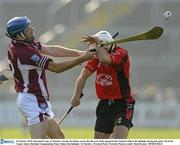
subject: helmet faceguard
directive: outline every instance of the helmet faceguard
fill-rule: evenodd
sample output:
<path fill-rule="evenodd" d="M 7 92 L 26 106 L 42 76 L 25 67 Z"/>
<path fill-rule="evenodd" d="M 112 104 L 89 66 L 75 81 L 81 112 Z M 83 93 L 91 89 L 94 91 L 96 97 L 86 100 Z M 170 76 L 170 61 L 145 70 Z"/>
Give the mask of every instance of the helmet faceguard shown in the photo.
<path fill-rule="evenodd" d="M 7 32 L 6 35 L 11 38 L 14 39 L 15 39 L 17 34 L 21 34 L 22 33 L 30 26 L 31 22 L 32 21 L 25 16 L 21 17 L 23 16 L 19 17 L 15 17 L 9 20 L 6 24 L 6 28 Z"/>
<path fill-rule="evenodd" d="M 110 33 L 106 31 L 101 31 L 99 32 L 92 36 L 98 37 L 97 38 L 104 44 L 108 42 L 110 42 L 114 40 Z M 107 52 L 109 52 L 113 50 L 114 50 L 115 46 L 116 45 L 111 45 L 109 46 L 104 47 L 109 51 Z"/>

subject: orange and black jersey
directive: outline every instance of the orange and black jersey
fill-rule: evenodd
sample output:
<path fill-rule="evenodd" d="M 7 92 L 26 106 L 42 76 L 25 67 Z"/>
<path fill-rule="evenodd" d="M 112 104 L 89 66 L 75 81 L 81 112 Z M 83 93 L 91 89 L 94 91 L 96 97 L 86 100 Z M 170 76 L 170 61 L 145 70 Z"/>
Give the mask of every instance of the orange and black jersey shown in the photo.
<path fill-rule="evenodd" d="M 95 72 L 96 70 L 96 81 L 95 79 L 96 93 L 98 98 L 103 100 L 106 99 L 119 99 L 129 97 L 131 96 L 131 91 L 130 82 L 129 77 L 130 79 L 130 60 L 129 56 L 127 52 L 124 48 L 116 47 L 114 52 L 109 54 L 109 56 L 111 59 L 111 64 L 103 64 L 100 62 L 99 62 L 98 58 L 94 58 L 94 59 L 89 61 L 85 64 L 85 68 L 89 70 L 91 72 Z"/>

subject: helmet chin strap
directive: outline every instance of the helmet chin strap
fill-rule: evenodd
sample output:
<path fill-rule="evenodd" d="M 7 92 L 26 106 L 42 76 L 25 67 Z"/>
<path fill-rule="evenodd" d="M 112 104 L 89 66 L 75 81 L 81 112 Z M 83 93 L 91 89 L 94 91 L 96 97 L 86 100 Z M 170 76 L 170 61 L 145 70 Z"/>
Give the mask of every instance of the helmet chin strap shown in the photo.
<path fill-rule="evenodd" d="M 21 32 L 20 34 L 25 40 L 26 38 L 23 32 Z"/>
<path fill-rule="evenodd" d="M 115 50 L 113 49 L 117 46 L 114 44 L 113 43 L 110 47 L 110 49 L 108 51 L 109 54 L 112 50 Z"/>
<path fill-rule="evenodd" d="M 109 51 L 107 52 L 109 53 L 117 46 L 114 44 L 113 43 L 110 47 Z M 113 36 L 113 39 L 118 36 L 119 32 L 115 32 L 117 33 Z"/>
<path fill-rule="evenodd" d="M 31 40 L 27 40 L 26 37 L 22 31 L 20 34 L 24 39 L 25 40 L 21 40 L 26 42 L 29 43 L 33 42 L 35 37 L 35 32 L 33 35 L 33 39 Z"/>

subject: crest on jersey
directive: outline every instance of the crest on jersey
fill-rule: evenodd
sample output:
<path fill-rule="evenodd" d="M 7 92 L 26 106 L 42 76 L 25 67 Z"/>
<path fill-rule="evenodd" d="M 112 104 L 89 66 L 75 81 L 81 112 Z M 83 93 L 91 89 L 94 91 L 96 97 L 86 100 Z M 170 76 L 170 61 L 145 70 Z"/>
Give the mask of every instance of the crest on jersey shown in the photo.
<path fill-rule="evenodd" d="M 40 58 L 37 54 L 34 54 L 31 56 L 31 60 L 35 62 L 37 62 L 41 59 Z"/>

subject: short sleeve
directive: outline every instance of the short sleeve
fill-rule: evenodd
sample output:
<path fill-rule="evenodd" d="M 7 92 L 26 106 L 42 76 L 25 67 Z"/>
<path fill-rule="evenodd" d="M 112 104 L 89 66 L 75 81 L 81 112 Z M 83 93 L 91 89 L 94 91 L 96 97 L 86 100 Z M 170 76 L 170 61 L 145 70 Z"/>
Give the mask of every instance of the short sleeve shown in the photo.
<path fill-rule="evenodd" d="M 95 58 L 91 60 L 86 63 L 84 67 L 85 68 L 91 72 L 92 72 L 93 74 L 94 70 L 95 72 L 98 66 L 98 59 Z"/>
<path fill-rule="evenodd" d="M 118 49 L 113 53 L 109 54 L 111 59 L 112 64 L 117 65 L 121 64 L 121 62 L 126 55 L 127 57 L 127 51 L 125 49 L 121 48 L 119 49 Z"/>
<path fill-rule="evenodd" d="M 48 67 L 49 62 L 53 60 L 49 58 L 40 54 L 36 49 L 27 49 L 25 54 L 20 56 L 19 55 L 19 60 L 21 64 L 20 66 L 26 66 L 27 69 L 30 68 L 34 67 L 43 69 L 47 69 Z"/>

